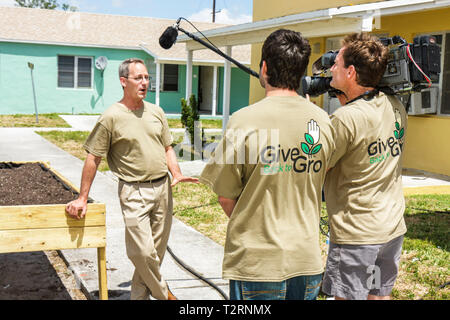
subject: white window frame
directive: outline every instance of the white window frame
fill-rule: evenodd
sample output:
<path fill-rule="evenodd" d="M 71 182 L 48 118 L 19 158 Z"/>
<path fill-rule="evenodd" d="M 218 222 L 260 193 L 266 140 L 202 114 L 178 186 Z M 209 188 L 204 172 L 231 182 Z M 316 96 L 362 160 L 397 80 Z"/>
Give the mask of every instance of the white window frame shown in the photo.
<path fill-rule="evenodd" d="M 157 70 L 157 64 L 154 60 L 148 59 L 146 61 L 146 66 L 148 70 L 150 78 L 150 81 L 148 91 L 152 92 L 156 92 L 156 88 Z M 152 84 L 154 81 L 155 85 L 153 87 Z M 154 70 L 152 70 L 152 67 L 154 67 Z M 160 91 L 161 93 L 161 88 Z"/>
<path fill-rule="evenodd" d="M 178 81 L 177 89 L 176 91 L 172 90 L 168 91 L 169 90 L 164 90 L 164 81 L 165 65 L 167 64 L 160 64 L 160 92 L 179 92 L 180 88 L 180 84 L 179 71 L 180 65 L 177 64 L 178 66 L 177 83 Z M 148 64 L 149 73 L 153 80 L 153 72 L 151 65 L 154 65 L 155 71 L 156 73 L 157 72 L 156 63 L 153 61 L 149 61 Z M 154 73 L 155 81 L 155 85 L 153 88 L 152 85 L 152 81 L 150 82 L 149 91 L 154 92 L 156 92 L 156 82 L 157 77 L 155 72 L 155 75 Z"/>
<path fill-rule="evenodd" d="M 94 57 L 90 56 L 82 56 L 72 55 L 61 54 L 57 55 L 57 89 L 70 90 L 93 90 L 94 78 Z M 59 70 L 58 59 L 60 56 L 73 57 L 74 57 L 74 87 L 59 87 L 58 84 Z M 78 87 L 78 61 L 80 58 L 83 59 L 90 59 L 91 61 L 91 72 L 90 87 Z"/>

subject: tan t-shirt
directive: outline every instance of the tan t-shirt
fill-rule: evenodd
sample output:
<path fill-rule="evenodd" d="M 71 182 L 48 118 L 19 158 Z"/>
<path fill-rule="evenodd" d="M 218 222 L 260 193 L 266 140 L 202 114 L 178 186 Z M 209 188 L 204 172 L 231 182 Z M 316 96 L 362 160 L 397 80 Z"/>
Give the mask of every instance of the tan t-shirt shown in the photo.
<path fill-rule="evenodd" d="M 268 97 L 233 114 L 228 124 L 225 136 L 217 147 L 212 157 L 201 174 L 200 181 L 210 186 L 219 196 L 237 200 L 228 225 L 223 264 L 223 278 L 248 281 L 282 281 L 296 276 L 321 274 L 323 267 L 319 245 L 319 226 L 322 186 L 334 145 L 332 127 L 328 115 L 318 107 L 301 97 L 296 97 Z"/>
<path fill-rule="evenodd" d="M 106 157 L 111 171 L 119 178 L 128 182 L 146 181 L 164 176 L 168 171 L 165 154 L 165 147 L 171 145 L 172 139 L 164 112 L 161 108 L 153 104 L 144 101 L 144 106 L 138 110 L 132 111 L 120 103 L 116 103 L 109 107 L 100 117 L 84 145 L 86 151 L 96 156 Z"/>
<path fill-rule="evenodd" d="M 336 110 L 331 119 L 336 132 L 336 149 L 332 158 L 331 165 L 332 169 L 328 173 L 325 184 L 325 195 L 329 217 L 330 229 L 330 241 L 339 244 L 378 244 L 387 242 L 405 233 L 406 228 L 403 216 L 405 205 L 402 187 L 401 164 L 407 124 L 407 116 L 404 107 L 397 98 L 381 93 L 369 101 L 360 99 Z"/>

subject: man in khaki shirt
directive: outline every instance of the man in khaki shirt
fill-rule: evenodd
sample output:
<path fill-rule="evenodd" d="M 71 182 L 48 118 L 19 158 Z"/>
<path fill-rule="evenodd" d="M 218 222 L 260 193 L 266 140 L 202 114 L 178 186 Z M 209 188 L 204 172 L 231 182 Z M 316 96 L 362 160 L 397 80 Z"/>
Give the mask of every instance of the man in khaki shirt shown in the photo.
<path fill-rule="evenodd" d="M 403 238 L 406 228 L 403 216 L 405 206 L 402 187 L 401 164 L 407 124 L 407 117 L 405 109 L 399 100 L 393 96 L 389 96 L 375 89 L 382 77 L 386 68 L 388 51 L 376 38 L 363 33 L 347 36 L 331 70 L 333 76 L 331 85 L 345 94 L 345 105 L 337 110 L 330 118 L 336 133 L 335 140 L 336 148 L 331 161 L 325 184 L 325 195 L 330 227 L 330 246 L 322 291 L 339 299 L 388 299 L 396 279 Z M 340 102 L 344 101 L 341 95 Z"/>
<path fill-rule="evenodd" d="M 88 194 L 102 157 L 106 157 L 110 169 L 119 179 L 119 196 L 126 229 L 125 236 L 127 254 L 135 267 L 131 288 L 131 299 L 148 300 L 150 295 L 159 300 L 175 300 L 160 272 L 160 267 L 167 247 L 172 219 L 172 197 L 171 188 L 179 182 L 198 182 L 198 179 L 183 176 L 178 165 L 175 153 L 171 146 L 172 139 L 164 112 L 160 107 L 144 101 L 148 90 L 149 76 L 144 62 L 139 59 L 127 59 L 120 66 L 119 75 L 124 94 L 122 100 L 112 105 L 101 115 L 83 147 L 88 153 L 83 169 L 79 198 L 67 204 L 66 211 L 75 219 L 81 219 L 86 215 Z M 168 175 L 168 170 L 173 175 L 172 183 Z"/>
<path fill-rule="evenodd" d="M 319 225 L 321 202 L 321 191 L 329 161 L 334 147 L 332 127 L 328 115 L 321 109 L 297 94 L 301 78 L 308 64 L 310 53 L 309 42 L 296 32 L 284 29 L 273 32 L 265 41 L 262 51 L 260 81 L 266 92 L 266 97 L 261 101 L 235 112 L 228 123 L 224 137 L 201 174 L 200 181 L 210 186 L 219 197 L 219 202 L 229 218 L 223 264 L 223 279 L 230 279 L 230 298 L 234 300 L 287 299 L 315 299 L 319 291 L 323 270 L 323 265 L 319 245 Z"/>

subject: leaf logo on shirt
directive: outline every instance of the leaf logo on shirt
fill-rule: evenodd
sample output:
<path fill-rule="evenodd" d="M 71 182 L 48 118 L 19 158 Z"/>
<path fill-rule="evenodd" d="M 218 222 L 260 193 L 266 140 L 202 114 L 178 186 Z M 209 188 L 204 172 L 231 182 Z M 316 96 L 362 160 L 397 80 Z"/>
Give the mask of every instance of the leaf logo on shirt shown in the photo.
<path fill-rule="evenodd" d="M 301 148 L 304 153 L 309 155 L 310 156 L 317 154 L 322 148 L 322 144 L 318 144 L 318 143 L 320 139 L 320 128 L 316 121 L 312 120 L 309 121 L 307 125 L 308 129 L 308 133 L 305 133 L 305 137 L 306 143 L 305 142 L 301 142 Z"/>
<path fill-rule="evenodd" d="M 397 109 L 395 112 L 396 123 L 395 121 L 395 127 L 394 134 L 395 138 L 399 140 L 403 138 L 405 132 L 403 127 L 402 129 L 401 126 L 401 118 L 400 113 Z"/>

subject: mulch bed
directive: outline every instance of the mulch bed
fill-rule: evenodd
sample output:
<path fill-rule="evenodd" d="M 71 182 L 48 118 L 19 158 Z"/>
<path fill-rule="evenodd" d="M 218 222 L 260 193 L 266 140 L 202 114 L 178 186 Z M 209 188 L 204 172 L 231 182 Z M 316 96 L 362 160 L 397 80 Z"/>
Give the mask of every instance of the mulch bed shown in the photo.
<path fill-rule="evenodd" d="M 0 163 L 0 206 L 29 205 L 65 204 L 78 198 L 78 194 L 58 180 L 51 171 L 47 170 L 38 163 L 17 164 L 11 163 Z"/>

